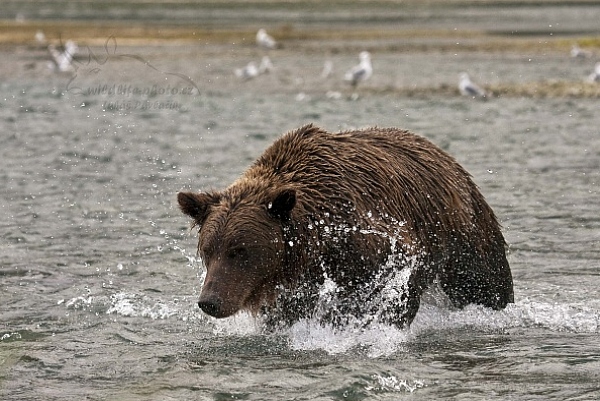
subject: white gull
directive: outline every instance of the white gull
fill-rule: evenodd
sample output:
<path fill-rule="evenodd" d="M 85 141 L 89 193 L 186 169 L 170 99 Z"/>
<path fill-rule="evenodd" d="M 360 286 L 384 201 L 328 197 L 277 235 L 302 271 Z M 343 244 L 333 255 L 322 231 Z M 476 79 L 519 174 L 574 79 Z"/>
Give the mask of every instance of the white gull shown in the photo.
<path fill-rule="evenodd" d="M 462 72 L 459 76 L 460 78 L 459 83 L 459 87 L 460 93 L 464 96 L 476 97 L 481 98 L 486 98 L 487 96 L 486 92 L 476 84 L 472 82 L 469 76 L 466 72 Z"/>
<path fill-rule="evenodd" d="M 350 82 L 353 87 L 356 87 L 359 82 L 364 81 L 370 78 L 373 72 L 371 61 L 370 53 L 366 51 L 362 51 L 359 55 L 360 63 L 348 70 L 344 76 L 344 80 Z"/>
<path fill-rule="evenodd" d="M 236 69 L 235 71 L 235 75 L 239 78 L 244 80 L 248 80 L 252 79 L 256 77 L 260 74 L 259 70 L 254 62 L 250 61 L 245 67 Z"/>
<path fill-rule="evenodd" d="M 258 68 L 258 70 L 259 74 L 263 74 L 268 73 L 272 71 L 274 67 L 272 62 L 270 58 L 266 55 L 262 57 L 261 62 Z"/>
<path fill-rule="evenodd" d="M 594 72 L 588 76 L 588 81 L 591 82 L 600 82 L 600 62 L 597 62 L 595 66 Z"/>
<path fill-rule="evenodd" d="M 268 49 L 273 49 L 277 48 L 278 45 L 274 38 L 267 33 L 265 29 L 261 28 L 262 29 L 259 29 L 256 35 L 256 41 L 259 46 Z"/>
<path fill-rule="evenodd" d="M 52 44 L 48 46 L 48 50 L 51 56 L 52 62 L 48 65 L 52 70 L 61 72 L 72 71 L 74 70 L 72 63 L 74 55 L 78 52 L 78 47 L 76 43 L 69 39 L 65 44 L 64 48 L 62 51 L 58 49 Z"/>
<path fill-rule="evenodd" d="M 582 49 L 576 44 L 574 44 L 571 49 L 571 57 L 576 58 L 588 58 L 592 56 L 593 55 L 591 51 Z"/>
<path fill-rule="evenodd" d="M 38 44 L 45 44 L 46 42 L 46 37 L 43 31 L 39 30 L 38 30 L 35 35 L 35 39 Z"/>
<path fill-rule="evenodd" d="M 328 78 L 331 74 L 333 70 L 333 62 L 330 60 L 326 60 L 324 64 L 323 69 L 321 75 L 322 78 L 324 79 Z"/>

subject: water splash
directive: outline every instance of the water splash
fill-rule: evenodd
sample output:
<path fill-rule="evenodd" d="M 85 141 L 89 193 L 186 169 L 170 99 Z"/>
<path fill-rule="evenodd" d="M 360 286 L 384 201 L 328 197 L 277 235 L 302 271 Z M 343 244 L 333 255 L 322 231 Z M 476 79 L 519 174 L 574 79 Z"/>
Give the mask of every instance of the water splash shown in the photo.
<path fill-rule="evenodd" d="M 150 299 L 146 296 L 142 295 L 125 293 L 117 293 L 110 296 L 110 307 L 107 309 L 106 314 L 117 314 L 123 316 L 147 317 L 153 320 L 162 319 L 166 319 L 178 315 L 179 311 L 174 305 L 169 305 L 163 302 Z"/>
<path fill-rule="evenodd" d="M 58 306 L 64 304 L 67 311 L 67 316 L 72 311 L 80 311 L 84 313 L 92 313 L 98 316 L 103 315 L 117 315 L 127 317 L 138 317 L 156 320 L 176 319 L 182 321 L 194 321 L 201 320 L 201 315 L 192 310 L 190 306 L 191 302 L 186 297 L 174 298 L 169 300 L 165 300 L 159 297 L 154 298 L 144 294 L 125 292 L 119 292 L 109 295 L 96 295 L 88 294 L 72 298 L 68 300 L 61 300 L 57 302 Z"/>
<path fill-rule="evenodd" d="M 368 287 L 361 296 L 360 302 L 364 302 L 364 309 L 372 312 L 360 317 L 349 317 L 345 325 L 339 326 L 329 323 L 324 324 L 321 317 L 332 310 L 336 311 L 339 288 L 333 280 L 326 276 L 324 281 L 319 290 L 319 298 L 317 310 L 312 318 L 302 320 L 294 324 L 286 334 L 289 338 L 290 348 L 297 350 L 324 350 L 330 354 L 344 353 L 356 348 L 363 350 L 370 357 L 375 357 L 392 354 L 401 348 L 411 337 L 410 331 L 391 325 L 383 323 L 386 312 L 391 309 L 406 292 L 410 276 L 417 260 L 397 254 L 389 258 L 385 267 L 375 279 L 374 286 L 382 284 L 383 288 L 376 296 L 370 297 L 371 291 Z"/>
<path fill-rule="evenodd" d="M 600 333 L 600 302 L 559 304 L 552 301 L 524 298 L 500 311 L 496 311 L 472 304 L 461 310 L 451 307 L 449 302 L 437 288 L 433 287 L 424 294 L 419 311 L 410 328 L 401 329 L 383 322 L 381 315 L 386 306 L 397 301 L 404 294 L 412 269 L 419 268 L 419 257 L 409 257 L 396 249 L 400 241 L 403 224 L 398 222 L 398 236 L 350 226 L 330 226 L 328 232 L 332 235 L 360 230 L 363 234 L 387 236 L 394 251 L 389 257 L 376 280 L 383 286 L 381 293 L 373 297 L 366 288 L 359 301 L 379 307 L 365 309 L 371 312 L 359 318 L 351 318 L 343 327 L 324 323 L 320 317 L 337 307 L 339 288 L 331 278 L 325 277 L 319 291 L 318 307 L 313 317 L 297 322 L 290 327 L 276 332 L 275 336 L 284 336 L 289 347 L 297 351 L 309 351 L 320 350 L 333 355 L 357 351 L 370 358 L 392 355 L 403 350 L 410 342 L 428 333 L 467 329 L 482 332 L 509 332 L 514 329 L 541 329 L 553 332 Z M 178 299 L 165 299 L 164 294 L 146 294 L 126 292 L 120 292 L 110 295 L 85 294 L 71 299 L 63 299 L 57 302 L 69 311 L 161 320 L 175 320 L 187 322 L 192 327 L 207 329 L 215 336 L 237 336 L 272 335 L 262 332 L 262 322 L 245 312 L 227 319 L 215 319 L 203 315 L 195 305 L 196 294 Z M 197 256 L 190 254 L 178 244 L 176 240 L 165 231 L 160 231 L 165 238 L 165 245 L 185 257 L 201 283 L 206 272 Z M 416 386 L 415 382 L 406 382 L 406 387 L 401 380 L 383 376 L 381 380 L 375 379 L 374 389 L 390 386 L 390 390 L 406 391 Z M 313 226 L 321 228 L 324 222 L 316 221 Z"/>
<path fill-rule="evenodd" d="M 8 340 L 12 338 L 12 340 L 20 340 L 22 337 L 21 333 L 17 332 L 13 332 L 9 333 L 6 333 L 0 336 L 0 341 L 4 341 Z"/>
<path fill-rule="evenodd" d="M 358 350 L 370 357 L 389 356 L 401 350 L 410 341 L 426 333 L 468 329 L 483 332 L 508 332 L 515 328 L 541 328 L 553 331 L 566 331 L 580 333 L 600 333 L 600 305 L 559 304 L 523 299 L 501 311 L 497 311 L 477 305 L 470 305 L 460 310 L 452 307 L 450 301 L 438 285 L 433 285 L 422 297 L 420 309 L 410 327 L 402 329 L 386 323 L 385 317 L 387 310 L 398 311 L 397 305 L 406 293 L 410 277 L 414 269 L 427 268 L 421 265 L 422 255 L 411 256 L 414 252 L 406 252 L 402 239 L 404 224 L 396 221 L 397 232 L 391 234 L 373 229 L 359 229 L 361 234 L 382 236 L 389 240 L 392 251 L 372 286 L 381 288 L 380 292 L 372 292 L 366 287 L 357 302 L 372 305 L 364 308 L 368 313 L 358 318 L 352 318 L 343 327 L 324 323 L 321 318 L 325 311 L 336 310 L 339 287 L 327 276 L 320 289 L 318 306 L 314 317 L 295 323 L 285 334 L 289 339 L 289 346 L 295 350 L 322 350 L 330 354 L 346 353 Z M 339 233 L 348 227 L 340 226 L 331 226 L 327 233 Z M 323 221 L 315 221 L 313 226 L 323 230 Z"/>
<path fill-rule="evenodd" d="M 461 310 L 449 306 L 449 302 L 438 293 L 439 289 L 433 287 L 424 294 L 419 311 L 409 328 L 400 329 L 392 325 L 381 323 L 369 316 L 349 322 L 346 326 L 338 327 L 328 324 L 323 324 L 317 319 L 304 320 L 296 323 L 285 333 L 289 339 L 289 346 L 295 350 L 322 350 L 330 354 L 341 354 L 358 350 L 367 356 L 373 358 L 392 355 L 403 350 L 406 345 L 420 336 L 433 332 L 447 332 L 466 329 L 484 333 L 489 332 L 493 333 L 504 332 L 509 334 L 513 329 L 543 329 L 553 332 L 600 333 L 600 304 L 593 305 L 576 303 L 566 304 L 549 303 L 538 300 L 523 299 L 509 305 L 503 310 L 498 311 L 478 305 L 470 305 Z M 405 282 L 406 272 L 399 272 L 392 281 Z M 331 282 L 325 285 L 333 292 Z M 364 322 L 372 322 L 365 326 Z"/>
<path fill-rule="evenodd" d="M 213 326 L 212 330 L 214 335 L 219 336 L 243 336 L 260 334 L 262 325 L 259 320 L 254 317 L 250 314 L 245 312 L 241 312 L 230 318 L 224 319 L 218 319 L 210 317 L 206 317 L 207 321 Z"/>
<path fill-rule="evenodd" d="M 412 393 L 419 389 L 424 387 L 425 383 L 421 380 L 406 380 L 397 378 L 395 375 L 388 375 L 376 374 L 371 377 L 376 382 L 375 386 L 368 386 L 364 389 L 368 391 L 379 392 L 405 392 Z"/>
<path fill-rule="evenodd" d="M 398 329 L 397 327 L 383 324 L 374 324 L 364 328 L 359 328 L 355 324 L 342 327 L 335 327 L 331 324 L 323 325 L 313 320 L 302 320 L 291 327 L 286 334 L 289 339 L 289 346 L 295 350 L 322 350 L 332 355 L 345 353 L 356 349 L 360 350 L 368 356 L 374 358 L 395 353 L 402 348 L 411 337 L 410 331 Z"/>

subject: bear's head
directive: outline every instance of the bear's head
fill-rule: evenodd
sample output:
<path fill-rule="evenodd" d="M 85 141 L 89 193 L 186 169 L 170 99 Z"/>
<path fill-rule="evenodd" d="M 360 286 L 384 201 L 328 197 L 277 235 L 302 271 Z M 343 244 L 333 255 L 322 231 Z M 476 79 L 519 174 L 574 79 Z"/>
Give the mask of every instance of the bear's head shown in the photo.
<path fill-rule="evenodd" d="M 286 250 L 289 246 L 286 235 L 296 201 L 296 190 L 289 188 L 251 190 L 231 187 L 223 192 L 201 193 L 179 192 L 178 203 L 183 213 L 193 218 L 194 225 L 199 227 L 198 251 L 206 269 L 206 274 L 198 305 L 207 314 L 217 318 L 224 318 L 232 315 L 241 310 L 246 310 L 254 314 L 260 311 L 261 306 L 272 303 L 276 297 L 276 290 L 285 278 L 286 270 Z"/>

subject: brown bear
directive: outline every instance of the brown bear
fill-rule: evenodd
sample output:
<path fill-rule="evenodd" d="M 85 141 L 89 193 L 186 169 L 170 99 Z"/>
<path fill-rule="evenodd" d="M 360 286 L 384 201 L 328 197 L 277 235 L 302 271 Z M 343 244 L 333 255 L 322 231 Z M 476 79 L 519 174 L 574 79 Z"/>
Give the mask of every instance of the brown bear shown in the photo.
<path fill-rule="evenodd" d="M 202 193 L 181 192 L 177 195 L 180 208 L 199 228 L 198 252 L 207 270 L 198 306 L 207 314 L 217 318 L 229 317 L 242 309 L 264 317 L 269 324 L 290 324 L 300 319 L 314 317 L 319 309 L 319 318 L 336 324 L 366 315 L 380 322 L 404 326 L 411 323 L 417 312 L 422 292 L 435 281 L 457 308 L 475 303 L 499 310 L 514 300 L 512 278 L 505 251 L 506 245 L 497 219 L 468 173 L 450 156 L 425 138 L 397 128 L 373 128 L 332 134 L 312 125 L 306 125 L 277 139 L 245 173 L 225 190 Z M 324 306 L 320 300 L 325 280 L 335 283 L 335 301 Z M 397 284 L 399 271 L 405 273 L 404 282 Z"/>

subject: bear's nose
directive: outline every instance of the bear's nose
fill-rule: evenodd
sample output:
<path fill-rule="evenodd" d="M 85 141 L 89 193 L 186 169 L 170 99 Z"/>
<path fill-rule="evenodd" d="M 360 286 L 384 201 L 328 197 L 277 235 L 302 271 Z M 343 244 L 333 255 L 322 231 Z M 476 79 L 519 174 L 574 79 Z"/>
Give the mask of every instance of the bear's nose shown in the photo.
<path fill-rule="evenodd" d="M 211 316 L 219 318 L 221 314 L 221 301 L 218 299 L 210 298 L 208 299 L 199 299 L 198 305 L 202 311 Z"/>

